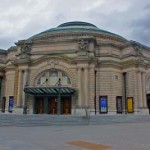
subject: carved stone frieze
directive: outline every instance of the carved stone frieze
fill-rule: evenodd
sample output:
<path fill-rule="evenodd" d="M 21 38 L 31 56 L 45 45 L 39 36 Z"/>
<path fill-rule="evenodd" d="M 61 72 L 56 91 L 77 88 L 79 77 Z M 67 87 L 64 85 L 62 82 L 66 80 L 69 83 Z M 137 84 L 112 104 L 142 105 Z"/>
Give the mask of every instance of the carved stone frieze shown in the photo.
<path fill-rule="evenodd" d="M 88 40 L 84 39 L 80 39 L 78 43 L 78 46 L 79 50 L 87 51 L 89 47 L 89 45 Z"/>

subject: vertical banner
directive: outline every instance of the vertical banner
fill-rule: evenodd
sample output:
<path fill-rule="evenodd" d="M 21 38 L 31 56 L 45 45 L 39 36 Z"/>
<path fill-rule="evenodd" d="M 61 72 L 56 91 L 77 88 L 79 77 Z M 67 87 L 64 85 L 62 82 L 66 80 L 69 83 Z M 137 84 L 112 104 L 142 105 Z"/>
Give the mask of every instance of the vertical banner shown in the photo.
<path fill-rule="evenodd" d="M 107 97 L 108 96 L 100 96 L 99 102 L 100 106 L 99 109 L 100 107 L 100 113 L 107 113 L 108 111 Z"/>
<path fill-rule="evenodd" d="M 116 105 L 117 113 L 122 113 L 123 112 L 122 107 L 122 96 L 117 96 L 116 99 Z"/>
<path fill-rule="evenodd" d="M 14 103 L 14 97 L 13 96 L 9 96 L 9 112 L 12 112 Z"/>
<path fill-rule="evenodd" d="M 134 108 L 133 97 L 128 97 L 127 100 L 127 112 L 129 113 L 133 113 L 134 112 Z"/>
<path fill-rule="evenodd" d="M 2 102 L 2 111 L 4 114 L 5 110 L 6 98 L 7 97 L 3 97 Z"/>

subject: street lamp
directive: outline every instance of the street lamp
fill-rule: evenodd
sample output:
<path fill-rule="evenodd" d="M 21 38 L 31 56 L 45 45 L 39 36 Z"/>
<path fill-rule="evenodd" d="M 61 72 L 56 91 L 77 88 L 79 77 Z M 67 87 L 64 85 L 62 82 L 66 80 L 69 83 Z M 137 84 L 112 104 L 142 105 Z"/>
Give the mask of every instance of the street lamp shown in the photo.
<path fill-rule="evenodd" d="M 95 72 L 95 91 L 94 102 L 95 114 L 96 116 L 96 110 L 97 112 L 96 107 L 96 78 L 97 70 L 95 70 L 94 74 Z"/>
<path fill-rule="evenodd" d="M 61 103 L 60 90 L 61 84 L 61 80 L 60 77 L 57 83 L 58 89 L 58 97 L 57 110 L 57 115 L 60 115 L 61 113 Z"/>
<path fill-rule="evenodd" d="M 25 98 L 23 110 L 23 114 L 27 114 L 27 93 L 25 91 Z M 27 86 L 27 82 L 25 85 L 25 89 Z"/>
<path fill-rule="evenodd" d="M 126 90 L 127 90 L 126 87 L 126 77 L 127 73 L 125 72 L 123 72 L 123 76 L 124 84 L 124 93 L 125 105 L 125 114 L 127 114 L 127 98 L 126 93 L 127 95 Z"/>

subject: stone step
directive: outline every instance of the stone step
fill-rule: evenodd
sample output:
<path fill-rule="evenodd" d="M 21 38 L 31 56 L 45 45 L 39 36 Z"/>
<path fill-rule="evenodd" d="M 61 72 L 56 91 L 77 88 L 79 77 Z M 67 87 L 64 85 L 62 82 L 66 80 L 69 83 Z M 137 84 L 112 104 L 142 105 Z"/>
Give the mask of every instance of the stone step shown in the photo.
<path fill-rule="evenodd" d="M 66 116 L 60 115 L 62 116 L 46 115 L 18 115 L 2 114 L 4 115 L 0 115 L 0 126 L 42 126 L 61 125 L 95 125 L 112 124 L 127 123 L 146 122 L 150 122 L 150 116 L 138 115 L 110 115 L 112 116 L 107 115 L 91 116 L 88 118 L 84 116 Z"/>

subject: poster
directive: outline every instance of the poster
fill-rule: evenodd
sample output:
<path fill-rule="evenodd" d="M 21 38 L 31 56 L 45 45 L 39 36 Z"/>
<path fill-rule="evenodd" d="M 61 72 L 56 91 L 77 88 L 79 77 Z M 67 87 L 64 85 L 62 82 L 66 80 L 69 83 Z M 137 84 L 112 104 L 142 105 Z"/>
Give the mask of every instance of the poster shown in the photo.
<path fill-rule="evenodd" d="M 127 100 L 127 112 L 129 113 L 133 113 L 134 111 L 133 101 L 133 97 L 128 97 Z"/>
<path fill-rule="evenodd" d="M 14 97 L 13 96 L 9 96 L 9 112 L 12 112 L 14 103 Z"/>
<path fill-rule="evenodd" d="M 122 113 L 122 96 L 117 96 L 116 99 L 116 105 L 117 113 Z"/>
<path fill-rule="evenodd" d="M 107 113 L 108 111 L 107 100 L 107 96 L 100 96 L 100 113 Z"/>

